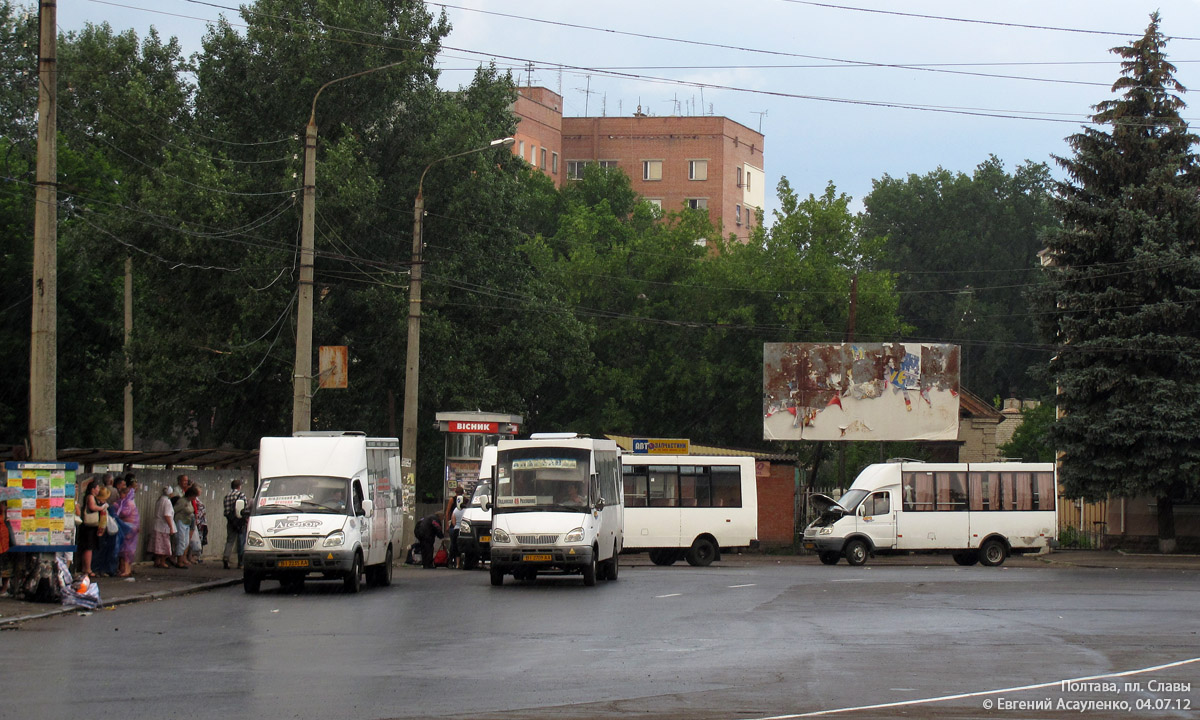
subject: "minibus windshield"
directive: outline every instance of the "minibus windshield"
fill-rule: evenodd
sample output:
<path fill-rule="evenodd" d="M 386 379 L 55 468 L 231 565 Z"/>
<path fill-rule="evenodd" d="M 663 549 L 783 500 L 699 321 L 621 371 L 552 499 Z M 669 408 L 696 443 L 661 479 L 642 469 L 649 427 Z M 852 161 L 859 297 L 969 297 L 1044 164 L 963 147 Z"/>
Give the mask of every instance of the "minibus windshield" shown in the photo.
<path fill-rule="evenodd" d="M 499 512 L 545 511 L 587 512 L 590 506 L 589 500 L 590 456 L 587 449 L 546 447 L 527 447 L 499 452 L 494 507 Z"/>
<path fill-rule="evenodd" d="M 310 476 L 290 476 L 263 479 L 254 506 L 254 515 L 305 512 L 347 514 L 349 480 L 345 478 Z"/>
<path fill-rule="evenodd" d="M 838 505 L 844 508 L 847 513 L 852 513 L 867 495 L 868 491 L 860 489 L 851 489 L 844 494 L 841 498 L 837 500 Z"/>

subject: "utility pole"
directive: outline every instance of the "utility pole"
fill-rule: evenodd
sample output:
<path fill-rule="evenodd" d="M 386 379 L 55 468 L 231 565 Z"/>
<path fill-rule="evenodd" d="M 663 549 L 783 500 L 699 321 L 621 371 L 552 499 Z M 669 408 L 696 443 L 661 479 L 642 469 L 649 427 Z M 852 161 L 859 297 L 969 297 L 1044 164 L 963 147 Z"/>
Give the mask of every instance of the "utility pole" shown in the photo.
<path fill-rule="evenodd" d="M 296 334 L 297 338 L 294 371 L 293 416 L 292 429 L 293 433 L 311 430 L 312 350 L 313 301 L 315 233 L 314 229 L 315 207 L 315 169 L 317 128 L 315 120 L 315 97 L 314 110 L 306 127 L 300 265 Z"/>
<path fill-rule="evenodd" d="M 41 0 L 39 12 L 40 41 L 39 56 L 38 144 L 36 178 L 36 201 L 34 225 L 32 327 L 31 333 L 29 433 L 31 461 L 57 462 L 56 383 L 57 361 L 57 246 L 56 137 L 56 89 L 57 81 L 56 58 L 56 0 Z"/>
<path fill-rule="evenodd" d="M 133 321 L 133 291 L 132 256 L 127 255 L 125 262 L 124 327 L 124 340 L 126 371 L 131 374 L 132 367 L 131 356 L 131 340 Z M 133 450 L 134 437 L 133 414 L 133 385 L 130 379 L 125 386 L 124 399 L 124 425 L 123 450 Z"/>

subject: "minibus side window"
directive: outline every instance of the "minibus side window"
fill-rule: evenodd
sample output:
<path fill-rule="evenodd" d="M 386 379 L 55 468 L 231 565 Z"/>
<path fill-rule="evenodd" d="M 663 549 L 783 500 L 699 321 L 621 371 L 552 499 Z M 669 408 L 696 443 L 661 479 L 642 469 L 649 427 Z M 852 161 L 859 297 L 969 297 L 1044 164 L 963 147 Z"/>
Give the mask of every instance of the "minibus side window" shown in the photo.
<path fill-rule="evenodd" d="M 353 484 L 353 499 L 354 515 L 365 515 L 363 508 L 363 492 L 360 481 L 356 479 Z"/>
<path fill-rule="evenodd" d="M 890 513 L 890 498 L 888 492 L 880 492 L 872 495 L 863 505 L 863 515 L 868 516 L 885 515 Z"/>

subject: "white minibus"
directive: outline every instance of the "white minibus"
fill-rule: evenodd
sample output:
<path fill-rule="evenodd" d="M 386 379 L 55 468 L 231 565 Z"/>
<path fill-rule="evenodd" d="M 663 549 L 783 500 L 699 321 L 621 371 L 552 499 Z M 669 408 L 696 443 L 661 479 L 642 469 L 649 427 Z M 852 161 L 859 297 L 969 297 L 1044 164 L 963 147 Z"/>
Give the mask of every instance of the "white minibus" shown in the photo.
<path fill-rule="evenodd" d="M 490 576 L 492 585 L 502 585 L 505 574 L 530 582 L 540 573 L 550 571 L 581 574 L 585 585 L 594 586 L 597 579 L 617 580 L 618 558 L 623 546 L 622 491 L 619 447 L 612 440 L 585 438 L 572 433 L 533 434 L 528 440 L 501 440 L 498 444 L 491 503 L 492 511 Z"/>
<path fill-rule="evenodd" d="M 756 469 L 753 457 L 690 455 L 657 455 L 623 454 L 621 458 L 624 488 L 625 552 L 648 552 L 650 560 L 658 565 L 670 565 L 682 558 L 694 566 L 705 566 L 719 559 L 722 550 L 757 546 L 758 514 Z"/>
<path fill-rule="evenodd" d="M 490 509 L 490 502 L 493 473 L 496 461 L 496 446 L 487 446 L 482 449 L 482 454 L 477 484 L 468 505 L 464 510 L 459 526 L 458 545 L 460 556 L 459 567 L 469 570 L 478 567 L 480 561 L 490 561 L 491 525 L 492 515 Z"/>
<path fill-rule="evenodd" d="M 386 586 L 392 582 L 394 552 L 401 542 L 403 512 L 392 479 L 399 477 L 399 441 L 395 438 L 369 438 L 360 432 L 302 432 L 293 437 L 265 437 L 260 441 L 259 486 L 250 517 L 244 557 L 244 592 L 258 593 L 263 579 L 276 579 L 287 588 L 300 588 L 309 577 L 342 579 L 347 592 L 358 592 L 364 572 L 369 585 Z"/>
<path fill-rule="evenodd" d="M 863 565 L 870 555 L 903 552 L 950 553 L 959 565 L 1001 565 L 1009 554 L 1043 551 L 1057 540 L 1056 477 L 1053 463 L 996 463 L 946 464 L 894 461 L 866 467 L 839 501 L 819 494 L 812 501 L 820 516 L 804 530 L 803 547 L 817 552 L 821 561 L 831 566 L 844 556 L 850 565 Z"/>

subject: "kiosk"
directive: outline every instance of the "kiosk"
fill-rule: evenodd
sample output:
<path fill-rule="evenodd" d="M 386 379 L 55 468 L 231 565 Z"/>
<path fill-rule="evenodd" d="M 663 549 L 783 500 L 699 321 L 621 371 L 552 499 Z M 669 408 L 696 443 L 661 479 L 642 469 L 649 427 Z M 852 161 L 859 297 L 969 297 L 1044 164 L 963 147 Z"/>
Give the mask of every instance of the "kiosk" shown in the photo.
<path fill-rule="evenodd" d="M 458 487 L 462 487 L 466 498 L 470 498 L 479 479 L 479 470 L 483 447 L 497 444 L 500 440 L 514 439 L 518 433 L 523 420 L 521 416 L 508 414 L 477 411 L 437 412 L 436 419 L 445 438 L 444 491 L 442 501 L 443 505 L 455 492 Z"/>

